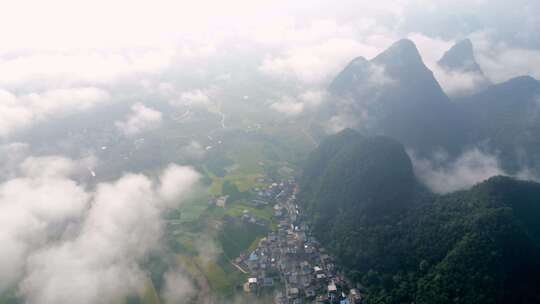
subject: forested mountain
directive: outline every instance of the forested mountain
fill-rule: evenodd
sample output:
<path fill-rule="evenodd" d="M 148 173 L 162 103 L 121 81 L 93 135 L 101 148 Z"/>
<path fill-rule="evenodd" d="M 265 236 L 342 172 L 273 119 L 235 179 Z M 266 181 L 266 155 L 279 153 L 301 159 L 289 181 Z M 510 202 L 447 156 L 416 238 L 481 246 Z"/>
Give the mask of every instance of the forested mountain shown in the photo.
<path fill-rule="evenodd" d="M 388 138 L 363 136 L 351 129 L 327 138 L 311 155 L 306 163 L 299 197 L 313 226 L 316 236 L 334 253 L 353 279 L 360 283 L 368 294 L 367 303 L 535 303 L 540 301 L 540 290 L 536 280 L 540 273 L 539 249 L 540 241 L 540 225 L 536 219 L 540 216 L 540 184 L 520 181 L 500 176 L 492 178 L 468 190 L 444 195 L 433 195 L 416 182 L 409 158 L 400 144 Z"/>

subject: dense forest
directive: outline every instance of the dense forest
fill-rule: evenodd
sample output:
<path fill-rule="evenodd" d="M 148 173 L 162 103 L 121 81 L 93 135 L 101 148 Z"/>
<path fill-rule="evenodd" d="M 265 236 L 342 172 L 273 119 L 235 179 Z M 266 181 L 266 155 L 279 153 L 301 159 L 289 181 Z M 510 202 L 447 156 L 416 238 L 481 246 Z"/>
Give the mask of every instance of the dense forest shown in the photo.
<path fill-rule="evenodd" d="M 300 198 L 316 235 L 337 257 L 348 273 L 365 290 L 367 303 L 539 303 L 540 289 L 537 278 L 540 274 L 539 248 L 540 242 L 540 184 L 516 180 L 502 176 L 493 177 L 467 190 L 443 195 L 434 194 L 417 182 L 413 172 L 411 162 L 401 144 L 387 137 L 367 137 L 349 129 L 327 138 L 310 156 L 306 163 L 301 184 Z"/>

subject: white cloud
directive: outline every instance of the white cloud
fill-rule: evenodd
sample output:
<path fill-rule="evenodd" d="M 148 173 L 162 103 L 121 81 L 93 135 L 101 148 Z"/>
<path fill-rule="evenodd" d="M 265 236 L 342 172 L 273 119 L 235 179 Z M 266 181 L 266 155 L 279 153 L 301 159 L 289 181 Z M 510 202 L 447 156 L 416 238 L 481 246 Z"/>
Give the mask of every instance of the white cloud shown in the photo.
<path fill-rule="evenodd" d="M 287 97 L 283 97 L 280 101 L 275 102 L 270 105 L 270 108 L 278 112 L 289 116 L 293 116 L 301 114 L 304 110 L 304 104 L 295 100 L 293 98 L 286 96 Z"/>
<path fill-rule="evenodd" d="M 158 194 L 163 201 L 168 203 L 173 206 L 177 204 L 176 200 L 184 200 L 186 195 L 190 192 L 192 185 L 201 177 L 196 171 L 189 167 L 181 167 L 174 165 L 169 165 L 160 177 L 160 186 L 158 190 Z"/>
<path fill-rule="evenodd" d="M 458 96 L 471 94 L 476 92 L 486 86 L 486 80 L 483 75 L 477 73 L 467 72 L 450 71 L 440 66 L 437 62 L 443 55 L 447 51 L 453 46 L 454 42 L 436 38 L 432 38 L 419 33 L 413 33 L 408 37 L 415 42 L 421 54 L 426 65 L 433 72 L 435 77 L 445 92 L 450 96 Z M 475 49 L 475 55 L 479 54 L 477 49 Z"/>
<path fill-rule="evenodd" d="M 333 116 L 324 123 L 324 129 L 327 134 L 334 134 L 339 132 L 347 128 L 356 128 L 363 125 L 367 121 L 369 116 L 367 110 L 362 110 L 360 114 L 356 113 L 354 115 L 350 112 L 346 113 L 345 111 Z"/>
<path fill-rule="evenodd" d="M 188 159 L 195 160 L 201 160 L 206 155 L 206 151 L 203 146 L 202 144 L 197 141 L 191 141 L 190 143 L 180 148 L 180 152 L 179 154 Z"/>
<path fill-rule="evenodd" d="M 53 51 L 35 51 L 28 53 L 23 53 L 5 58 L 0 57 L 0 84 L 15 87 L 24 87 L 30 84 L 37 86 L 42 83 L 60 85 L 79 85 L 80 83 L 105 84 L 142 74 L 150 74 L 160 72 L 171 64 L 174 58 L 174 51 L 167 49 L 147 49 L 145 50 L 110 51 L 76 50 L 67 52 Z"/>
<path fill-rule="evenodd" d="M 413 162 L 415 172 L 422 182 L 428 186 L 433 191 L 439 193 L 446 193 L 458 190 L 466 189 L 477 183 L 496 175 L 501 175 L 506 174 L 500 167 L 496 156 L 484 152 L 478 149 L 473 149 L 465 152 L 456 159 L 448 164 L 445 163 L 447 156 L 439 154 L 432 159 L 419 159 L 409 150 L 409 154 Z"/>
<path fill-rule="evenodd" d="M 0 89 L 0 136 L 6 136 L 11 133 L 30 126 L 36 123 L 45 121 L 52 118 L 84 111 L 111 100 L 111 98 L 108 92 L 94 87 L 80 87 L 82 88 L 58 89 L 45 91 L 40 93 L 36 93 L 21 95 L 16 95 L 10 92 Z"/>
<path fill-rule="evenodd" d="M 16 171 L 20 163 L 28 156 L 29 152 L 29 146 L 27 143 L 19 142 L 14 142 L 6 144 L 0 145 L 0 181 L 6 178 L 15 177 Z"/>
<path fill-rule="evenodd" d="M 166 304 L 184 303 L 194 295 L 194 288 L 191 282 L 187 280 L 183 272 L 177 269 L 178 270 L 172 270 L 165 273 L 164 276 L 165 285 L 163 289 L 161 294 Z"/>
<path fill-rule="evenodd" d="M 50 157 L 48 158 L 27 158 L 21 166 L 23 174 L 19 177 L 8 180 L 0 185 L 0 240 L 3 250 L 0 251 L 0 292 L 12 286 L 23 275 L 26 258 L 30 251 L 44 244 L 52 232 L 61 227 L 71 220 L 77 220 L 87 208 L 90 196 L 85 190 L 83 186 L 68 178 L 76 167 L 75 161 L 59 157 Z M 44 164 L 49 164 L 45 169 Z"/>
<path fill-rule="evenodd" d="M 265 58 L 259 68 L 262 73 L 281 79 L 297 81 L 304 84 L 311 85 L 319 85 L 327 83 L 351 60 L 361 54 L 375 55 L 378 49 L 368 45 L 358 42 L 353 39 L 342 39 L 336 38 L 322 41 L 314 44 L 303 46 L 293 47 L 285 51 L 283 55 L 274 56 L 270 55 Z"/>
<path fill-rule="evenodd" d="M 519 76 L 528 75 L 535 77 L 536 79 L 540 79 L 540 50 L 536 49 L 530 49 L 515 47 L 510 44 L 502 42 L 493 42 L 485 32 L 479 32 L 472 35 L 471 38 L 478 51 L 477 59 L 489 78 L 496 83 L 503 82 L 511 78 Z"/>
<path fill-rule="evenodd" d="M 270 104 L 270 108 L 275 111 L 289 116 L 296 116 L 308 110 L 316 109 L 320 106 L 327 101 L 328 95 L 326 91 L 313 89 L 308 89 L 295 97 L 285 96 L 282 97 L 277 101 Z"/>
<path fill-rule="evenodd" d="M 540 78 L 540 51 L 535 49 L 527 49 L 516 47 L 512 47 L 503 42 L 497 42 L 493 40 L 487 32 L 481 31 L 470 34 L 470 38 L 474 46 L 474 50 L 477 61 L 488 79 L 497 83 L 503 82 L 517 76 L 530 75 L 536 78 Z M 473 93 L 486 86 L 485 78 L 476 73 L 464 72 L 448 71 L 438 65 L 437 62 L 442 56 L 453 44 L 454 40 L 446 40 L 439 38 L 432 38 L 419 33 L 412 33 L 408 37 L 415 42 L 422 56 L 425 63 L 434 73 L 435 77 L 447 94 L 456 96 Z"/>
<path fill-rule="evenodd" d="M 313 107 L 315 108 L 326 102 L 328 95 L 326 91 L 320 90 L 307 90 L 299 95 L 299 99 L 305 104 L 309 107 Z"/>
<path fill-rule="evenodd" d="M 135 136 L 147 131 L 153 130 L 157 128 L 161 125 L 163 116 L 161 112 L 151 108 L 145 106 L 141 103 L 136 103 L 131 107 L 131 111 L 125 121 L 117 121 L 115 124 L 118 129 L 126 136 Z"/>
<path fill-rule="evenodd" d="M 175 106 L 187 106 L 202 107 L 206 107 L 211 104 L 211 100 L 208 92 L 201 90 L 193 90 L 191 91 L 187 91 L 181 92 L 177 94 L 176 98 L 170 100 L 170 103 Z"/>
<path fill-rule="evenodd" d="M 148 253 L 160 246 L 162 227 L 160 212 L 166 208 L 177 206 L 198 181 L 199 175 L 191 168 L 169 165 L 157 182 L 142 174 L 127 174 L 113 182 L 99 184 L 95 191 L 90 191 L 70 178 L 82 166 L 86 166 L 86 161 L 81 162 L 55 156 L 51 157 L 29 157 L 21 165 L 21 176 L 0 184 L 0 240 L 3 248 L 0 252 L 0 292 L 18 285 L 20 294 L 26 301 L 34 303 L 108 303 L 121 300 L 129 294 L 135 294 L 143 285 L 146 275 L 139 266 Z"/>
<path fill-rule="evenodd" d="M 452 96 L 458 96 L 467 95 L 478 92 L 481 89 L 485 88 L 487 84 L 485 77 L 477 73 L 467 72 L 462 72 L 448 71 L 441 67 L 436 65 L 431 68 L 437 80 L 447 95 Z"/>

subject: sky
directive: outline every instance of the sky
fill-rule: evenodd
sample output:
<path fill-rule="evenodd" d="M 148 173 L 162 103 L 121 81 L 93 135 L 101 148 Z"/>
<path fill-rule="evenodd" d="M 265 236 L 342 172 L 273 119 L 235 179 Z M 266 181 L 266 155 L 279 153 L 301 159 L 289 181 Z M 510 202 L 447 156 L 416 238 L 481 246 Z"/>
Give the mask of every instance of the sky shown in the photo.
<path fill-rule="evenodd" d="M 117 178 L 90 187 L 78 177 L 102 161 L 97 153 L 65 155 L 61 152 L 35 156 L 32 144 L 20 141 L 20 134 L 56 120 L 121 104 L 126 111 L 111 123 L 111 131 L 122 138 L 132 139 L 163 126 L 167 115 L 155 100 L 164 101 L 171 107 L 205 108 L 215 112 L 220 106 L 216 101 L 231 88 L 243 88 L 235 93 L 247 102 L 253 100 L 246 92 L 264 82 L 268 92 L 259 103 L 269 111 L 293 119 L 315 110 L 329 100 L 325 90 L 331 80 L 349 62 L 359 56 L 371 59 L 398 39 L 409 38 L 415 42 L 425 62 L 449 95 L 469 94 L 478 84 L 474 75 L 445 73 L 435 62 L 458 40 L 469 37 L 474 45 L 477 59 L 488 78 L 495 84 L 526 73 L 540 79 L 540 2 L 533 0 L 445 0 L 437 1 L 419 0 L 375 1 L 353 0 L 257 0 L 199 1 L 145 0 L 3 0 L 0 19 L 0 245 L 0 292 L 15 288 L 18 294 L 32 303 L 93 303 L 110 302 L 135 291 L 143 279 L 140 263 L 152 249 L 159 246 L 163 228 L 159 213 L 184 202 L 197 186 L 200 175 L 193 168 L 171 163 L 157 170 L 156 176 L 128 171 Z M 449 168 L 442 169 L 427 160 L 417 159 L 410 151 L 418 175 L 436 191 L 442 193 L 460 189 L 501 171 L 495 156 L 473 149 L 460 156 Z M 194 291 L 180 270 L 172 269 L 166 276 L 164 296 L 171 303 Z M 193 141 L 179 150 L 196 160 L 205 152 L 200 143 Z M 119 286 L 117 276 L 132 278 Z"/>

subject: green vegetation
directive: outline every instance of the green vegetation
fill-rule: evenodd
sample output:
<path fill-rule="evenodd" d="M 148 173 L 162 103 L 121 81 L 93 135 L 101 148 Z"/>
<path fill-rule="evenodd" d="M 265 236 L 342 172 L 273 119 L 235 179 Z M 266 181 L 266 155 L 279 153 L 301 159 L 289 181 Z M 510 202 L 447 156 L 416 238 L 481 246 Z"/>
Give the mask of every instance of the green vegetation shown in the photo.
<path fill-rule="evenodd" d="M 263 219 L 269 222 L 272 220 L 273 211 L 272 207 L 268 205 L 262 208 L 258 208 L 242 202 L 237 203 L 233 204 L 227 208 L 225 213 L 230 216 L 239 217 L 245 212 L 243 211 L 248 211 L 252 215 L 258 218 Z"/>
<path fill-rule="evenodd" d="M 167 249 L 174 253 L 176 257 L 175 263 L 189 274 L 195 285 L 211 293 L 218 299 L 230 299 L 235 295 L 237 287 L 247 279 L 246 274 L 238 270 L 231 262 L 242 253 L 251 251 L 275 224 L 272 219 L 273 211 L 272 206 L 256 207 L 248 203 L 251 198 L 250 190 L 255 187 L 263 187 L 267 184 L 257 182 L 259 178 L 272 175 L 276 178 L 280 177 L 279 169 L 289 165 L 281 159 L 287 156 L 282 150 L 282 145 L 261 135 L 249 135 L 241 134 L 241 136 L 223 136 L 223 144 L 211 148 L 198 168 L 204 175 L 204 186 L 208 189 L 184 202 L 176 209 L 169 210 L 162 216 L 166 223 L 166 231 Z M 172 264 L 151 255 L 144 266 L 149 272 L 149 284 L 137 295 L 126 300 L 130 303 L 158 303 L 160 291 L 163 286 L 163 274 Z M 217 248 L 217 257 L 209 259 L 200 252 L 200 242 L 202 235 Z M 254 217 L 269 223 L 269 228 L 249 223 L 242 223 L 240 219 L 246 210 Z M 225 208 L 207 204 L 211 197 L 228 196 Z M 222 220 L 225 216 L 237 218 L 234 223 Z"/>
<path fill-rule="evenodd" d="M 410 161 L 399 144 L 384 138 L 365 138 L 349 130 L 330 138 L 312 155 L 307 163 L 302 184 L 301 202 L 305 205 L 317 236 L 335 255 L 348 272 L 350 277 L 365 286 L 368 303 L 533 303 L 540 301 L 540 290 L 536 284 L 540 269 L 539 255 L 540 241 L 540 224 L 537 220 L 540 215 L 540 184 L 518 181 L 505 177 L 492 178 L 468 190 L 444 195 L 434 195 L 417 184 L 410 170 Z"/>
<path fill-rule="evenodd" d="M 227 258 L 232 260 L 248 249 L 255 240 L 260 237 L 267 234 L 268 230 L 264 227 L 258 225 L 247 223 L 225 223 L 218 236 L 218 239 L 222 247 L 224 253 Z"/>

